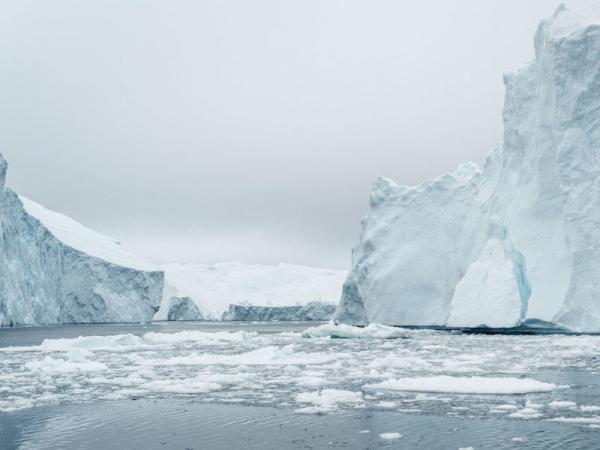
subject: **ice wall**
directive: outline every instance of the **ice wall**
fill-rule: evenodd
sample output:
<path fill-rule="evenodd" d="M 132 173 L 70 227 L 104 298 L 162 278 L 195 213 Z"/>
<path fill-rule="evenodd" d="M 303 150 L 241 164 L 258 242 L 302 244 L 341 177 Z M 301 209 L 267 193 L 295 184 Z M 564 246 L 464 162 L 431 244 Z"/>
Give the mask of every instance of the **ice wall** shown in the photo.
<path fill-rule="evenodd" d="M 0 157 L 0 326 L 73 323 L 126 322 L 150 321 L 159 306 L 162 295 L 164 273 L 155 267 L 124 251 L 118 243 L 107 237 L 97 234 L 65 216 L 49 211 L 32 201 L 21 197 L 5 186 L 6 161 Z"/>
<path fill-rule="evenodd" d="M 344 286 L 344 292 L 336 314 L 336 321 L 353 323 L 379 322 L 396 325 L 513 326 L 530 319 L 538 319 L 581 331 L 600 331 L 600 218 L 600 5 L 598 1 L 588 1 L 569 7 L 561 5 L 552 17 L 541 23 L 535 36 L 535 59 L 516 73 L 505 75 L 504 139 L 489 157 L 481 173 L 461 167 L 457 172 L 414 187 L 404 187 L 378 180 L 373 189 L 370 210 L 364 220 L 360 241 L 353 253 L 353 268 Z"/>

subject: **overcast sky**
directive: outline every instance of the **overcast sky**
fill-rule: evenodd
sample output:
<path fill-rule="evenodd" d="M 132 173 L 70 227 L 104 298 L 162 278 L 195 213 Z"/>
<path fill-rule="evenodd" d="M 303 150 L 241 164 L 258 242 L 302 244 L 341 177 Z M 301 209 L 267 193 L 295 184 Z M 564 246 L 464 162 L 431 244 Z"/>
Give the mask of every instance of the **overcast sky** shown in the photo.
<path fill-rule="evenodd" d="M 0 0 L 0 149 L 9 163 L 9 185 L 20 193 L 123 242 L 126 247 L 156 262 L 239 260 L 264 263 L 285 262 L 337 268 L 348 268 L 373 179 L 382 174 L 406 185 L 447 172 L 466 159 L 481 163 L 502 134 L 503 72 L 516 69 L 533 57 L 533 35 L 540 20 L 551 14 L 559 2 L 548 0 L 423 0 L 410 2 L 398 0 L 325 0 L 63 1 Z"/>

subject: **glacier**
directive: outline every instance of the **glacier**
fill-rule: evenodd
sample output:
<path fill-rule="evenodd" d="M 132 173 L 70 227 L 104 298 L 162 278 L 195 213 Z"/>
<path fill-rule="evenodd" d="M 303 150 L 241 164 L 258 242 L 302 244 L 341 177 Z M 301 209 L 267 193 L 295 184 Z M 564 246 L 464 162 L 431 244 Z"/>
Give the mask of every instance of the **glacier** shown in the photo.
<path fill-rule="evenodd" d="M 168 263 L 161 266 L 165 274 L 165 283 L 163 301 L 153 320 L 168 320 L 169 312 L 172 308 L 171 298 L 189 297 L 197 307 L 204 320 L 299 320 L 292 317 L 319 317 L 310 320 L 320 320 L 324 317 L 328 319 L 333 312 L 331 306 L 338 302 L 347 271 L 319 268 L 289 264 L 254 264 L 232 261 L 213 264 L 191 263 Z M 250 317 L 265 317 L 270 319 L 255 319 Z M 313 307 L 305 307 L 312 303 Z"/>
<path fill-rule="evenodd" d="M 506 91 L 503 115 L 504 129 L 503 140 L 489 155 L 482 170 L 472 163 L 462 164 L 456 171 L 413 187 L 401 186 L 386 178 L 377 178 L 372 189 L 368 214 L 363 218 L 360 239 L 352 254 L 352 268 L 345 282 L 335 317 L 336 322 L 360 325 L 374 322 L 391 325 L 507 328 L 540 321 L 576 331 L 600 332 L 600 151 L 600 4 L 597 0 L 559 6 L 554 15 L 540 23 L 534 39 L 535 59 L 516 72 L 504 75 Z"/>
<path fill-rule="evenodd" d="M 77 323 L 124 322 L 150 321 L 159 307 L 162 296 L 164 275 L 159 268 L 126 251 L 115 240 L 94 232 L 66 216 L 50 211 L 6 187 L 7 162 L 0 154 L 0 326 Z"/>

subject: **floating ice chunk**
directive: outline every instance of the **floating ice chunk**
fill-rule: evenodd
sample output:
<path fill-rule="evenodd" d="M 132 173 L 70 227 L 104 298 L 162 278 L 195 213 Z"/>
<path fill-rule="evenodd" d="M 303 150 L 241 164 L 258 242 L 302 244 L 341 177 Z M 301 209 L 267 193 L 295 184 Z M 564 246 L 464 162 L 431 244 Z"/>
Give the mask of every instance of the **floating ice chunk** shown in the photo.
<path fill-rule="evenodd" d="M 121 334 L 109 336 L 81 336 L 76 338 L 50 339 L 45 340 L 40 344 L 40 349 L 46 351 L 71 351 L 75 349 L 83 349 L 91 351 L 129 351 L 142 349 L 147 347 L 147 344 L 140 338 L 131 334 Z"/>
<path fill-rule="evenodd" d="M 389 339 L 408 338 L 407 330 L 401 328 L 393 327 L 377 324 L 370 324 L 364 328 L 342 324 L 337 325 L 332 322 L 315 327 L 309 328 L 302 333 L 303 337 L 312 338 L 327 338 L 372 339 Z"/>
<path fill-rule="evenodd" d="M 600 425 L 600 417 L 592 417 L 588 418 L 584 417 L 558 417 L 552 418 L 547 420 L 554 422 L 568 423 L 577 424 L 593 424 Z"/>
<path fill-rule="evenodd" d="M 390 379 L 379 383 L 367 385 L 366 387 L 372 389 L 384 389 L 406 391 L 455 393 L 466 394 L 522 394 L 536 392 L 548 392 L 558 388 L 558 386 L 552 383 L 541 382 L 533 379 L 513 378 L 469 377 L 458 377 L 441 375 L 441 376 Z"/>
<path fill-rule="evenodd" d="M 379 435 L 380 438 L 384 440 L 396 440 L 402 438 L 402 436 L 400 433 L 396 432 L 390 432 L 386 433 L 383 433 Z"/>
<path fill-rule="evenodd" d="M 396 409 L 398 406 L 398 404 L 394 402 L 388 401 L 381 401 L 374 405 L 378 408 L 385 409 Z"/>
<path fill-rule="evenodd" d="M 299 386 L 316 387 L 317 387 L 329 384 L 328 380 L 318 377 L 304 376 L 306 377 L 301 377 L 296 379 L 295 381 Z"/>
<path fill-rule="evenodd" d="M 529 419 L 534 419 L 539 418 L 543 416 L 543 414 L 541 414 L 539 410 L 532 408 L 527 408 L 527 407 L 510 414 L 509 415 L 508 417 L 514 418 Z"/>
<path fill-rule="evenodd" d="M 514 410 L 518 409 L 516 405 L 510 404 L 504 404 L 496 407 L 495 409 L 502 410 L 511 411 L 509 410 Z"/>
<path fill-rule="evenodd" d="M 75 372 L 87 372 L 108 370 L 108 365 L 95 361 L 88 361 L 84 359 L 78 358 L 74 360 L 67 360 L 46 356 L 42 361 L 32 361 L 28 362 L 23 366 L 28 370 L 57 374 Z"/>
<path fill-rule="evenodd" d="M 583 405 L 579 407 L 582 412 L 596 412 L 600 411 L 600 406 L 590 405 Z"/>
<path fill-rule="evenodd" d="M 539 403 L 535 403 L 530 400 L 527 400 L 525 405 L 526 407 L 527 408 L 540 409 L 544 407 L 544 405 Z"/>
<path fill-rule="evenodd" d="M 553 401 L 548 404 L 549 408 L 556 409 L 568 409 L 576 407 L 576 403 L 571 401 Z"/>
<path fill-rule="evenodd" d="M 150 332 L 143 335 L 143 340 L 154 344 L 159 343 L 176 344 L 186 342 L 192 342 L 196 341 L 205 344 L 209 344 L 212 342 L 229 342 L 234 343 L 247 341 L 249 339 L 258 336 L 258 333 L 242 331 L 232 332 L 225 331 L 221 332 L 206 332 L 191 330 L 188 330 L 175 333 L 162 333 Z"/>
<path fill-rule="evenodd" d="M 433 396 L 421 393 L 420 393 L 416 395 L 414 400 L 417 401 L 435 401 L 446 400 L 446 399 L 438 397 L 439 396 Z"/>
<path fill-rule="evenodd" d="M 158 380 L 148 382 L 140 386 L 141 388 L 156 392 L 179 393 L 183 394 L 200 393 L 205 393 L 221 389 L 221 385 L 217 383 L 204 381 L 199 377 L 195 378 Z"/>
<path fill-rule="evenodd" d="M 362 393 L 344 390 L 330 389 L 325 389 L 318 392 L 305 392 L 296 394 L 295 399 L 296 403 L 308 403 L 314 406 L 297 410 L 297 412 L 308 413 L 325 413 L 336 409 L 340 405 L 362 405 L 364 401 Z"/>

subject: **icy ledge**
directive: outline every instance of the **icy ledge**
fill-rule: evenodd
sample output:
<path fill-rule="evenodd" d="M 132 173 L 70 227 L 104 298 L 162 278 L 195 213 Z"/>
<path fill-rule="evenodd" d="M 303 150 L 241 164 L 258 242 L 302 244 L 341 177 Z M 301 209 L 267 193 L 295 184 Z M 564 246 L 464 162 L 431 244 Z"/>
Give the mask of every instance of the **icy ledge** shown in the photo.
<path fill-rule="evenodd" d="M 26 198 L 20 197 L 5 186 L 7 163 L 0 154 L 0 326 L 77 323 L 124 322 L 150 321 L 161 301 L 163 285 L 163 273 L 156 267 L 123 250 L 118 242 L 90 230 L 66 216 L 53 212 Z"/>
<path fill-rule="evenodd" d="M 575 331 L 600 332 L 600 225 L 600 70 L 600 1 L 577 2 L 577 7 L 560 6 L 552 17 L 541 23 L 535 36 L 535 59 L 516 73 L 505 75 L 504 140 L 490 155 L 481 171 L 472 163 L 463 164 L 455 172 L 413 187 L 400 186 L 385 178 L 377 178 L 371 193 L 370 210 L 363 220 L 360 240 L 353 252 L 353 267 L 344 285 L 341 301 L 333 319 L 341 323 L 363 325 L 374 322 L 393 325 L 511 328 L 535 321 L 550 323 Z"/>

